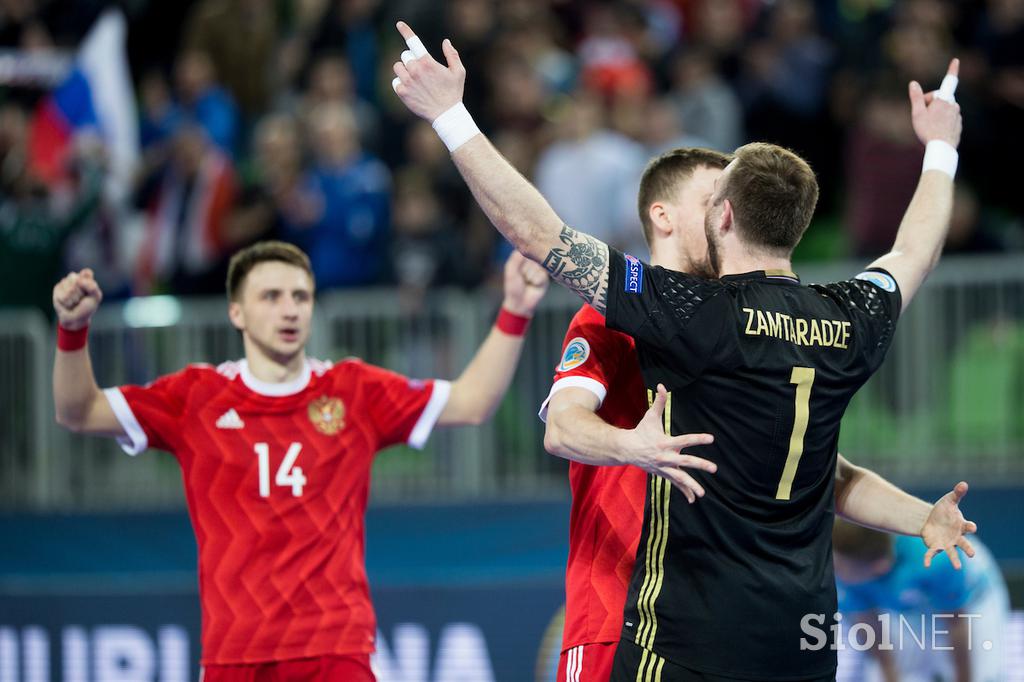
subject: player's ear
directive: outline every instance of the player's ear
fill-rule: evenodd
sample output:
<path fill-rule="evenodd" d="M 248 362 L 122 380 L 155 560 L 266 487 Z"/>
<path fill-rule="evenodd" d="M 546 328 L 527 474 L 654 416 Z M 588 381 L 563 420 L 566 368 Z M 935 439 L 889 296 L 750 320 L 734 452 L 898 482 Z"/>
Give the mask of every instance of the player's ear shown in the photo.
<path fill-rule="evenodd" d="M 648 213 L 649 218 L 654 229 L 660 236 L 667 236 L 672 233 L 673 228 L 672 225 L 671 215 L 666 204 L 662 202 L 654 202 L 649 206 Z"/>
<path fill-rule="evenodd" d="M 244 313 L 239 302 L 235 301 L 230 301 L 228 311 L 229 320 L 234 327 L 240 331 L 243 331 L 245 327 L 244 318 Z"/>
<path fill-rule="evenodd" d="M 724 199 L 718 227 L 719 231 L 724 234 L 729 232 L 733 229 L 734 223 L 734 214 L 730 199 Z"/>

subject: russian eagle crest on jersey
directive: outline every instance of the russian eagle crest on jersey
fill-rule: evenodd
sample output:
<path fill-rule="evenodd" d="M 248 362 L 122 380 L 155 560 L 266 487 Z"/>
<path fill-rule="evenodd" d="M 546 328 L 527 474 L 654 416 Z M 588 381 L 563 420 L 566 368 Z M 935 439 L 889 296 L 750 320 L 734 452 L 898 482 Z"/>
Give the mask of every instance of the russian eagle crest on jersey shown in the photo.
<path fill-rule="evenodd" d="M 329 436 L 334 435 L 344 428 L 345 424 L 344 419 L 345 412 L 344 403 L 338 398 L 323 396 L 309 403 L 308 414 L 309 418 L 319 432 Z"/>

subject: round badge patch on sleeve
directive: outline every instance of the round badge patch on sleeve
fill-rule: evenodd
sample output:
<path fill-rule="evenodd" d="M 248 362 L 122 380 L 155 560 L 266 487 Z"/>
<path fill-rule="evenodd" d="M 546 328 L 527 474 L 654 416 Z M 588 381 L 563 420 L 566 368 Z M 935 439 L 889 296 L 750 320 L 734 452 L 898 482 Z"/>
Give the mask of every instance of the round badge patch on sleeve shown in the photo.
<path fill-rule="evenodd" d="M 584 364 L 589 357 L 590 353 L 590 347 L 588 342 L 583 337 L 575 337 L 568 342 L 562 357 L 561 362 L 557 369 L 558 372 L 565 372 L 576 368 Z"/>
<path fill-rule="evenodd" d="M 857 275 L 855 279 L 866 281 L 871 283 L 890 293 L 895 292 L 897 288 L 895 280 L 887 273 L 875 271 L 866 271 Z"/>

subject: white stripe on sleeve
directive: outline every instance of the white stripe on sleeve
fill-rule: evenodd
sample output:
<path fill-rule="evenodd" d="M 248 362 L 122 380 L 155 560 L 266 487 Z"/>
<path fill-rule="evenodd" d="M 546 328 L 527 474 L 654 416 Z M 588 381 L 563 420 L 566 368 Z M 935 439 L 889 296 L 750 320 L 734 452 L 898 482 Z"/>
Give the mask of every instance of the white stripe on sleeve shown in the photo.
<path fill-rule="evenodd" d="M 451 387 L 450 382 L 442 380 L 435 380 L 430 398 L 410 434 L 407 443 L 418 450 L 423 448 L 450 397 Z"/>
<path fill-rule="evenodd" d="M 566 388 L 582 388 L 591 392 L 599 399 L 598 408 L 600 408 L 607 394 L 607 388 L 602 384 L 596 380 L 588 377 L 578 376 L 572 376 L 560 379 L 553 384 L 547 397 L 542 404 L 538 413 L 539 418 L 546 423 L 547 414 L 549 403 L 552 397 L 559 391 Z"/>
<path fill-rule="evenodd" d="M 116 440 L 123 450 L 128 454 L 134 456 L 148 449 L 148 438 L 119 388 L 105 388 L 103 392 L 107 399 L 110 406 L 125 432 L 126 436 L 118 436 Z"/>

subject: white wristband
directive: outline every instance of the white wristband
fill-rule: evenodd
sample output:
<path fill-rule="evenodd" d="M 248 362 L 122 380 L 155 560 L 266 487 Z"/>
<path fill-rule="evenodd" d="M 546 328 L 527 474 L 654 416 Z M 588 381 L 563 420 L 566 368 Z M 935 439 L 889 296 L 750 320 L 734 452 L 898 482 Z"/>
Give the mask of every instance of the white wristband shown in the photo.
<path fill-rule="evenodd" d="M 927 143 L 924 158 L 922 172 L 933 170 L 939 170 L 954 179 L 958 164 L 958 152 L 953 146 L 946 142 L 941 140 L 933 140 Z"/>
<path fill-rule="evenodd" d="M 440 115 L 432 122 L 432 126 L 451 153 L 481 132 L 463 103 L 460 102 Z"/>

